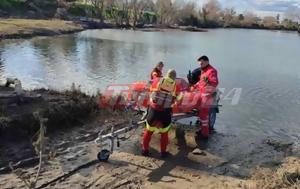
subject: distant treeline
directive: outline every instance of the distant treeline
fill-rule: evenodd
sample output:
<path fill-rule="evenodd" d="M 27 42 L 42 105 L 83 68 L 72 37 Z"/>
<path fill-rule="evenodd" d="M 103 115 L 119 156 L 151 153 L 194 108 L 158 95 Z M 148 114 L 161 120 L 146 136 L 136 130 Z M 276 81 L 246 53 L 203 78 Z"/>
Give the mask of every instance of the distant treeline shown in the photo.
<path fill-rule="evenodd" d="M 282 15 L 260 17 L 251 12 L 237 13 L 234 8 L 230 8 L 222 9 L 218 0 L 210 0 L 201 7 L 197 6 L 195 2 L 188 2 L 181 0 L 99 0 L 0 0 L 0 16 L 37 16 L 52 17 L 57 16 L 57 9 L 64 10 L 68 16 L 97 18 L 102 22 L 107 21 L 119 25 L 125 25 L 134 27 L 149 24 L 164 26 L 192 26 L 204 28 L 217 28 L 221 27 L 238 28 L 275 29 L 290 30 L 299 30 L 300 14 L 300 10 L 295 7 L 291 7 Z"/>

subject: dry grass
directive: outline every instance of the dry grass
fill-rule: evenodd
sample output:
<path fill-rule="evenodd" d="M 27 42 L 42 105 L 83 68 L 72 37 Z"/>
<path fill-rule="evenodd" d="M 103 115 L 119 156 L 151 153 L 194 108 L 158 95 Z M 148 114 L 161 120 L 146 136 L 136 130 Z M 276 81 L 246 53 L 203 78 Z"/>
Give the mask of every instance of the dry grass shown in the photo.
<path fill-rule="evenodd" d="M 251 188 L 267 189 L 300 189 L 300 160 L 299 158 L 291 157 L 293 158 L 288 158 L 283 164 L 281 167 L 275 170 L 267 169 L 260 168 L 256 170 L 255 171 L 251 180 L 251 184 L 249 186 L 244 188 Z"/>
<path fill-rule="evenodd" d="M 20 37 L 25 36 L 30 36 L 42 34 L 46 35 L 66 33 L 74 31 L 78 31 L 84 29 L 79 25 L 69 21 L 55 20 L 43 20 L 21 19 L 0 19 L 0 38 Z"/>
<path fill-rule="evenodd" d="M 47 119 L 40 117 L 39 113 L 35 113 L 36 120 L 37 119 L 39 119 L 40 123 L 40 129 L 37 134 L 37 140 L 34 142 L 33 143 L 35 150 L 39 157 L 39 163 L 37 173 L 36 171 L 35 177 L 31 177 L 29 173 L 19 168 L 15 170 L 11 162 L 10 164 L 10 168 L 14 174 L 16 174 L 17 177 L 24 182 L 25 186 L 29 189 L 35 189 L 36 187 L 36 185 L 41 173 L 41 169 L 43 164 L 43 157 L 45 142 L 46 136 L 45 138 L 46 130 L 45 124 L 47 121 Z"/>

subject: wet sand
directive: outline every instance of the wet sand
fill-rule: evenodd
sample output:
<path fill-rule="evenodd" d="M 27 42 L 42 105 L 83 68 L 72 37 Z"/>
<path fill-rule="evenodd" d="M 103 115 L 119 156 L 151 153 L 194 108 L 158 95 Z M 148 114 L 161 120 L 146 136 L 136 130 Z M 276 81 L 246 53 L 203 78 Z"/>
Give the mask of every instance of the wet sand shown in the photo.
<path fill-rule="evenodd" d="M 70 129 L 58 131 L 50 134 L 47 146 L 47 149 L 52 150 L 56 155 L 53 159 L 49 160 L 47 164 L 43 166 L 41 178 L 39 180 L 37 186 L 45 186 L 45 188 L 155 188 L 225 188 L 256 188 L 259 186 L 272 185 L 272 182 L 268 183 L 259 175 L 263 175 L 270 180 L 272 180 L 273 171 L 280 167 L 283 162 L 287 162 L 285 172 L 289 170 L 293 173 L 297 171 L 291 169 L 300 164 L 299 155 L 292 158 L 283 155 L 279 162 L 274 162 L 273 158 L 267 159 L 263 159 L 270 164 L 260 165 L 265 168 L 256 169 L 256 162 L 247 166 L 238 165 L 240 161 L 245 161 L 238 157 L 234 160 L 230 160 L 225 157 L 221 157 L 215 154 L 209 149 L 205 149 L 205 144 L 200 142 L 195 143 L 194 133 L 186 133 L 185 137 L 181 136 L 177 139 L 174 129 L 170 134 L 170 143 L 168 148 L 172 156 L 162 160 L 159 155 L 159 135 L 154 135 L 151 145 L 151 157 L 144 157 L 140 155 L 140 141 L 143 128 L 137 129 L 129 140 L 122 142 L 120 148 L 113 153 L 107 163 L 98 162 L 96 156 L 100 149 L 93 141 L 99 132 L 102 130 L 108 131 L 112 125 L 125 126 L 129 122 L 123 119 L 121 114 L 116 114 L 111 118 L 105 114 L 81 126 Z M 7 174 L 2 174 L 0 180 L 0 188 L 25 188 L 21 180 L 16 177 L 12 172 Z M 91 164 L 48 185 L 46 184 L 62 175 L 67 174 L 71 171 L 87 163 Z M 37 168 L 36 166 L 31 166 L 24 168 L 32 177 Z M 272 153 L 276 156 L 280 156 L 283 153 L 272 147 L 267 153 Z M 196 155 L 192 153 L 196 146 L 204 150 L 201 155 Z M 218 137 L 220 140 L 225 137 L 215 133 L 212 137 Z M 266 148 L 266 144 L 262 144 L 257 148 Z M 265 158 L 263 153 L 257 154 L 258 157 Z M 250 158 L 252 154 L 247 154 Z"/>

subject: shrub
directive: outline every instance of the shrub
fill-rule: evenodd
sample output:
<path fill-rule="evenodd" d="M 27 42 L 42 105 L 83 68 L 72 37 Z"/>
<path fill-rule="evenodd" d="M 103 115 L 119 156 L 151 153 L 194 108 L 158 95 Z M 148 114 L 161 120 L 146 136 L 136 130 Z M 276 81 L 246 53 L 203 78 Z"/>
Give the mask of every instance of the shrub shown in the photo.
<path fill-rule="evenodd" d="M 0 0 L 0 9 L 1 9 L 5 11 L 10 11 L 14 9 L 24 9 L 25 5 L 24 3 L 18 0 Z"/>
<path fill-rule="evenodd" d="M 91 16 L 96 14 L 95 8 L 94 7 L 90 5 L 80 4 L 73 4 L 68 8 L 68 12 L 73 15 L 76 16 Z"/>

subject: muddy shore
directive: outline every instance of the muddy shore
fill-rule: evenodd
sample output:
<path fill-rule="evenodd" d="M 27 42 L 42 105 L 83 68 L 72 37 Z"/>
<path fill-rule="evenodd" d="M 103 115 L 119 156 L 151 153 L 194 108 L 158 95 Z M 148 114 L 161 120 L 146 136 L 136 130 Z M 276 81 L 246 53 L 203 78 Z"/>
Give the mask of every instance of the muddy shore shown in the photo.
<path fill-rule="evenodd" d="M 25 91 L 21 94 L 17 94 L 14 88 L 8 87 L 0 87 L 0 105 L 1 109 L 0 114 L 0 144 L 1 154 L 0 167 L 8 164 L 9 160 L 14 162 L 31 157 L 32 157 L 34 153 L 31 142 L 31 138 L 39 129 L 40 125 L 39 118 L 47 118 L 48 120 L 46 124 L 47 132 L 51 133 L 51 132 L 81 124 L 97 113 L 97 105 L 96 98 L 88 96 L 77 91 L 73 91 L 59 92 L 43 89 L 31 91 Z M 27 149 L 21 153 L 17 153 L 19 148 L 19 147 Z"/>
<path fill-rule="evenodd" d="M 35 113 L 39 113 L 40 116 L 49 119 L 47 125 L 50 131 L 58 129 L 62 125 L 71 125 L 76 122 L 81 123 L 80 121 L 96 111 L 97 107 L 97 98 L 89 96 L 75 90 L 71 91 L 60 92 L 49 90 L 41 89 L 30 91 L 23 91 L 22 94 L 17 94 L 14 88 L 10 87 L 0 87 L 1 117 L 0 121 L 1 129 L 1 134 L 11 131 L 23 133 L 24 135 L 34 133 L 39 127 L 39 123 L 36 117 Z"/>
<path fill-rule="evenodd" d="M 291 143 L 270 138 L 256 144 L 254 151 L 245 151 L 243 156 L 230 157 L 219 152 L 233 150 L 234 146 L 227 146 L 226 141 L 233 138 L 237 141 L 242 140 L 235 136 L 227 136 L 222 133 L 215 132 L 208 142 L 196 140 L 193 132 L 180 133 L 174 129 L 170 133 L 170 143 L 168 148 L 172 156 L 163 160 L 159 156 L 159 135 L 155 135 L 151 144 L 151 157 L 144 157 L 140 155 L 141 139 L 143 127 L 139 128 L 131 133 L 128 133 L 129 139 L 121 143 L 120 147 L 112 155 L 107 163 L 100 163 L 96 158 L 100 148 L 93 142 L 100 131 L 108 132 L 112 126 L 119 128 L 126 126 L 133 119 L 140 118 L 131 113 L 106 111 L 97 109 L 97 99 L 73 90 L 62 93 L 45 90 L 26 91 L 21 95 L 16 95 L 13 88 L 1 87 L 0 92 L 1 107 L 0 168 L 0 188 L 26 188 L 23 182 L 10 169 L 6 169 L 10 161 L 22 169 L 28 177 L 33 177 L 37 169 L 37 156 L 33 147 L 31 138 L 40 126 L 33 113 L 39 111 L 41 116 L 49 119 L 47 123 L 46 160 L 42 168 L 42 172 L 37 184 L 37 188 L 163 188 L 240 188 L 245 189 L 268 188 L 299 188 L 300 169 L 299 149 Z M 193 153 L 194 148 L 200 148 L 202 152 L 198 154 Z"/>
<path fill-rule="evenodd" d="M 116 113 L 112 116 L 108 114 L 103 115 L 84 123 L 83 125 L 68 129 L 59 130 L 48 135 L 49 139 L 47 143 L 47 148 L 55 151 L 55 156 L 50 159 L 44 164 L 41 176 L 37 184 L 37 188 L 151 188 L 155 189 L 162 188 L 208 188 L 233 189 L 231 188 L 249 189 L 266 188 L 264 189 L 287 188 L 299 188 L 299 182 L 300 174 L 298 168 L 300 165 L 300 159 L 297 157 L 286 157 L 279 162 L 259 167 L 255 166 L 251 167 L 252 172 L 245 176 L 237 174 L 243 169 L 234 161 L 230 161 L 223 157 L 219 156 L 209 149 L 206 149 L 202 155 L 196 155 L 191 152 L 195 146 L 192 133 L 186 133 L 185 141 L 176 139 L 174 130 L 170 134 L 170 139 L 169 150 L 173 156 L 163 160 L 159 156 L 159 136 L 155 135 L 151 144 L 152 157 L 144 157 L 140 155 L 140 140 L 142 133 L 142 128 L 139 128 L 129 140 L 125 142 L 121 142 L 121 146 L 112 155 L 107 163 L 100 162 L 95 158 L 100 149 L 93 141 L 98 132 L 102 130 L 108 130 L 113 125 L 125 126 L 129 123 Z M 13 173 L 8 172 L 0 176 L 0 188 L 26 188 L 21 180 Z M 29 177 L 33 177 L 37 169 L 36 163 L 22 168 Z M 24 151 L 19 148 L 19 153 Z"/>

